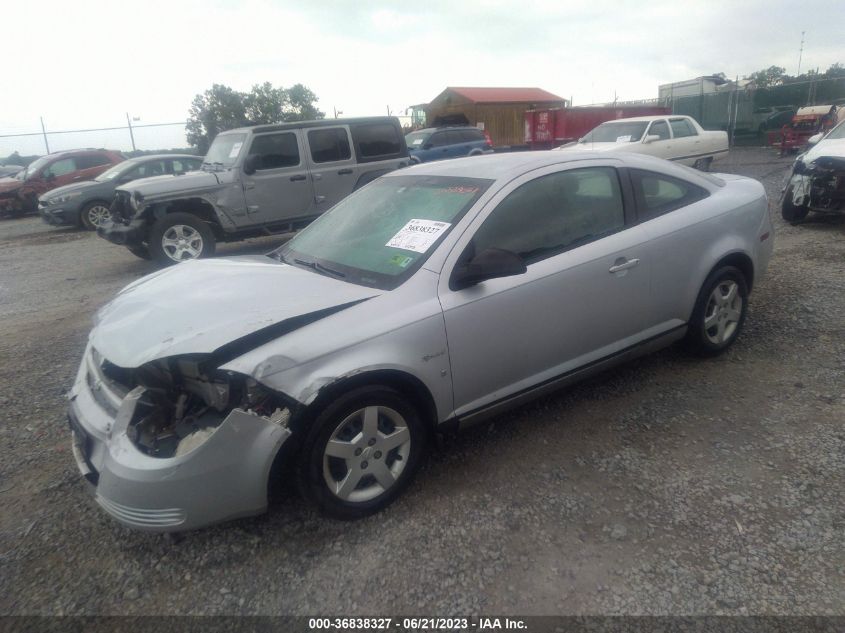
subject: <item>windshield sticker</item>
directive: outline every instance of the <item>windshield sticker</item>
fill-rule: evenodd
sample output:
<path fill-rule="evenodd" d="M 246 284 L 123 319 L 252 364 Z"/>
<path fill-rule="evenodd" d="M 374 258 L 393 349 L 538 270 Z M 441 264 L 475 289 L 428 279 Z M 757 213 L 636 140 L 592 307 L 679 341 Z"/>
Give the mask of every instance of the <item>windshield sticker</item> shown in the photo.
<path fill-rule="evenodd" d="M 400 267 L 405 268 L 413 262 L 413 257 L 407 256 L 397 255 L 392 257 L 390 261 L 391 263 Z"/>
<path fill-rule="evenodd" d="M 447 193 L 470 194 L 474 194 L 479 191 L 479 187 L 475 186 L 453 186 L 437 190 L 440 193 Z"/>
<path fill-rule="evenodd" d="M 624 135 L 616 137 L 616 143 L 629 142 L 631 141 L 631 135 Z"/>
<path fill-rule="evenodd" d="M 238 155 L 241 148 L 243 144 L 242 142 L 237 142 L 235 143 L 234 143 L 230 152 L 228 158 L 236 158 Z"/>
<path fill-rule="evenodd" d="M 394 235 L 386 245 L 387 247 L 403 249 L 421 253 L 425 253 L 431 246 L 452 224 L 444 222 L 422 219 L 411 219 L 401 230 Z"/>
<path fill-rule="evenodd" d="M 412 144 L 413 146 L 420 145 L 423 143 L 423 138 L 413 139 Z"/>

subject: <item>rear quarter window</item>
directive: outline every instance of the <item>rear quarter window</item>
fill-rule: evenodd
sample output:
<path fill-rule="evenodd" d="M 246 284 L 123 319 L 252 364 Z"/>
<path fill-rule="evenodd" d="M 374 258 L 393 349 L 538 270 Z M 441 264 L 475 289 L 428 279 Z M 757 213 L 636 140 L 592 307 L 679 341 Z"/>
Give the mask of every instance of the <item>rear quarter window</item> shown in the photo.
<path fill-rule="evenodd" d="M 709 196 L 709 192 L 705 189 L 687 181 L 662 174 L 641 170 L 630 170 L 639 220 L 646 221 L 690 205 Z"/>
<path fill-rule="evenodd" d="M 390 123 L 365 123 L 354 126 L 352 130 L 354 142 L 358 156 L 359 162 L 369 162 L 407 155 L 407 149 L 404 144 L 404 140 L 396 126 Z"/>

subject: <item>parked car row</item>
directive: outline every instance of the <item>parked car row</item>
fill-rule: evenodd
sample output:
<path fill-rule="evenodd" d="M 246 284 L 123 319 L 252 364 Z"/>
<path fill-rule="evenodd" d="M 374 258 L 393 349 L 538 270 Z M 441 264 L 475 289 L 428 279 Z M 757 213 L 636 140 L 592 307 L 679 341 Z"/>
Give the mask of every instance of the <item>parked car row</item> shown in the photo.
<path fill-rule="evenodd" d="M 39 158 L 13 176 L 0 179 L 0 213 L 15 217 L 37 210 L 39 196 L 56 188 L 76 182 L 90 180 L 112 166 L 125 160 L 125 156 L 118 152 L 101 149 L 87 149 L 53 153 Z"/>

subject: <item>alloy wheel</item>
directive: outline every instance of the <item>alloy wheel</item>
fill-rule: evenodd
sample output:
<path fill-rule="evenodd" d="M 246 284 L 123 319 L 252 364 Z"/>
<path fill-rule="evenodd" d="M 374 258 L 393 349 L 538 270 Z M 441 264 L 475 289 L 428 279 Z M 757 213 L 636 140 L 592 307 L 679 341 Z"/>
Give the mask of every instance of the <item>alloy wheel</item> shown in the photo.
<path fill-rule="evenodd" d="M 100 227 L 111 220 L 111 215 L 109 207 L 101 204 L 96 204 L 88 208 L 87 213 L 87 217 L 90 223 L 95 229 Z"/>
<path fill-rule="evenodd" d="M 201 235 L 197 230 L 190 226 L 181 224 L 177 224 L 168 228 L 164 233 L 161 240 L 162 248 L 166 255 L 171 259 L 177 262 L 198 258 L 202 252 L 203 248 L 203 240 Z"/>
<path fill-rule="evenodd" d="M 704 329 L 707 340 L 716 345 L 721 345 L 730 339 L 736 331 L 742 315 L 743 303 L 738 284 L 732 280 L 728 279 L 718 283 L 711 293 L 704 314 Z"/>
<path fill-rule="evenodd" d="M 371 500 L 389 490 L 397 481 L 408 463 L 411 445 L 411 434 L 406 421 L 400 413 L 386 406 L 371 405 L 353 412 L 340 422 L 326 444 L 323 457 L 323 476 L 328 489 L 337 497 L 346 502 L 363 502 Z"/>

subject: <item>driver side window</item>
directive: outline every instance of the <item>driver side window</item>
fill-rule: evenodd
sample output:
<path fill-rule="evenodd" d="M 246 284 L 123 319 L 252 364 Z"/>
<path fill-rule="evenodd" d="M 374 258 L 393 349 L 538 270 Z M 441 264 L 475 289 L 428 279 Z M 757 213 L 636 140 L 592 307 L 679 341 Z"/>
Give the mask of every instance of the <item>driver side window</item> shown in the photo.
<path fill-rule="evenodd" d="M 539 177 L 517 188 L 497 206 L 479 229 L 473 239 L 476 254 L 490 247 L 503 249 L 518 254 L 527 265 L 625 228 L 624 209 L 617 171 L 610 167 L 592 167 L 563 171 Z"/>
<path fill-rule="evenodd" d="M 73 158 L 64 158 L 56 161 L 44 169 L 42 176 L 46 178 L 51 176 L 56 177 L 70 173 L 76 170 L 76 166 Z"/>
<path fill-rule="evenodd" d="M 658 135 L 660 138 L 660 140 L 668 140 L 670 137 L 669 128 L 666 122 L 662 120 L 653 122 L 650 129 L 648 133 L 650 135 Z"/>

